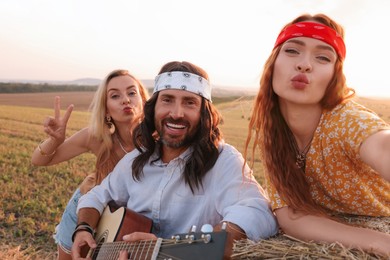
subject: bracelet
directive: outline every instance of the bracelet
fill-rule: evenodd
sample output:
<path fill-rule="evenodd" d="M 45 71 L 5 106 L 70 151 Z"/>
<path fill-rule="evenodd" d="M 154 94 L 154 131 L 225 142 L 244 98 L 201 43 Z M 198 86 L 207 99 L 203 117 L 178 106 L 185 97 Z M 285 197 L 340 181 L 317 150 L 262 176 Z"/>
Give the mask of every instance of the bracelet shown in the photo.
<path fill-rule="evenodd" d="M 75 230 L 72 235 L 72 242 L 74 242 L 75 235 L 79 232 L 82 231 L 86 231 L 92 235 L 93 237 L 95 232 L 94 230 L 89 224 L 85 222 L 82 222 L 76 226 Z"/>
<path fill-rule="evenodd" d="M 50 154 L 48 154 L 42 150 L 41 145 L 44 141 L 40 142 L 38 145 L 38 149 L 41 155 L 43 156 L 50 157 L 48 156 L 53 156 L 56 152 L 56 150 L 55 150 Z"/>
<path fill-rule="evenodd" d="M 81 222 L 78 224 L 77 225 L 75 228 L 76 231 L 79 227 L 80 226 L 88 226 L 92 228 L 87 222 Z"/>

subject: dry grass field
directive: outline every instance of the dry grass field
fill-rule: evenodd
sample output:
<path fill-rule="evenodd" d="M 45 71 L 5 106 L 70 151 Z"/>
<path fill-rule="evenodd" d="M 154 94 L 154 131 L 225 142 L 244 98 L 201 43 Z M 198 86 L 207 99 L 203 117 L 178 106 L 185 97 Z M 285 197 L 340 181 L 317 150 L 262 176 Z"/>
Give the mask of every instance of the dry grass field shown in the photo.
<path fill-rule="evenodd" d="M 94 93 L 95 92 L 48 92 L 44 93 L 27 93 L 13 94 L 0 94 L 0 105 L 24 106 L 27 107 L 49 108 L 53 108 L 54 102 L 54 96 L 60 96 L 61 98 L 62 108 L 66 108 L 70 104 L 74 104 L 75 110 L 80 111 L 87 111 L 90 103 L 91 103 Z"/>
<path fill-rule="evenodd" d="M 86 154 L 55 166 L 45 167 L 33 167 L 30 162 L 32 152 L 40 141 L 46 137 L 42 129 L 42 123 L 45 117 L 53 114 L 53 102 L 56 95 L 61 96 L 62 109 L 65 109 L 69 104 L 74 103 L 75 107 L 68 125 L 68 136 L 88 124 L 88 115 L 87 109 L 93 97 L 93 92 L 65 92 L 61 93 L 13 94 L 0 94 L 0 190 L 0 200 L 2 204 L 0 211 L 0 259 L 55 259 L 55 245 L 51 236 L 72 193 L 86 175 L 94 169 L 94 156 Z M 217 106 L 225 119 L 222 128 L 226 142 L 230 143 L 242 152 L 247 133 L 248 118 L 251 112 L 252 98 L 241 98 L 233 101 L 218 103 Z M 361 98 L 357 101 L 376 111 L 385 121 L 390 122 L 390 99 L 374 99 Z M 260 165 L 255 165 L 254 171 L 260 182 L 262 181 Z"/>

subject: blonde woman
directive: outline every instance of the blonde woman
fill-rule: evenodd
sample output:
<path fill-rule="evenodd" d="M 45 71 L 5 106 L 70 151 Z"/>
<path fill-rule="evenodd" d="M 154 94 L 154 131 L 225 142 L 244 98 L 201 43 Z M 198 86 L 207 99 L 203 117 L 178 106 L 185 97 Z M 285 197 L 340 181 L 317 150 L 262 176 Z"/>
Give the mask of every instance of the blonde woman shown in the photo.
<path fill-rule="evenodd" d="M 139 122 L 142 117 L 143 106 L 148 98 L 147 90 L 138 79 L 125 70 L 115 70 L 108 74 L 95 93 L 91 106 L 91 116 L 89 126 L 77 132 L 68 138 L 65 138 L 67 123 L 73 109 L 73 105 L 69 106 L 63 116 L 60 115 L 60 97 L 55 97 L 55 117 L 47 117 L 44 123 L 44 131 L 50 136 L 38 145 L 32 156 L 32 164 L 39 166 L 46 166 L 60 163 L 87 152 L 91 152 L 96 155 L 96 172 L 88 176 L 74 193 L 65 210 L 60 223 L 56 229 L 55 239 L 58 246 L 58 259 L 71 259 L 70 251 L 73 243 L 71 237 L 76 225 L 77 218 L 76 209 L 79 198 L 97 184 L 101 182 L 113 169 L 119 160 L 126 154 L 135 148 L 132 139 L 132 130 Z"/>

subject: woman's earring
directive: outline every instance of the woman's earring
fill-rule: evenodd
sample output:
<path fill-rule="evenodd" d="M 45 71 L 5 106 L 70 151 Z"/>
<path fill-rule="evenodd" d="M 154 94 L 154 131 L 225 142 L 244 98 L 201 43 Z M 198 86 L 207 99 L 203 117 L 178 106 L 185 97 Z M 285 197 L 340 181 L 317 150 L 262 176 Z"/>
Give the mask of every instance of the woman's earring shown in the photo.
<path fill-rule="evenodd" d="M 114 134 L 115 130 L 115 125 L 114 125 L 112 121 L 111 123 L 111 117 L 112 116 L 108 115 L 106 117 L 106 124 L 108 125 L 109 131 L 111 135 Z"/>

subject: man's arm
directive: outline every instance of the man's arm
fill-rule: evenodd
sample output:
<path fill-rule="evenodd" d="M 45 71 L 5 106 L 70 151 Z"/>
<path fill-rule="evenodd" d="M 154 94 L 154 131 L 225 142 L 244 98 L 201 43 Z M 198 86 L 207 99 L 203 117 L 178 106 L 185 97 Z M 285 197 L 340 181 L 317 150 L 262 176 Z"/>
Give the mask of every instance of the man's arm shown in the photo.
<path fill-rule="evenodd" d="M 84 229 L 77 230 L 77 227 L 73 236 L 74 239 L 72 249 L 72 259 L 85 259 L 81 257 L 81 252 L 83 247 L 87 246 L 91 248 L 96 248 L 96 243 L 94 239 L 93 234 Z M 94 231 L 98 223 L 100 216 L 99 212 L 93 208 L 81 208 L 78 213 L 78 224 L 85 225 L 89 225 Z"/>
<path fill-rule="evenodd" d="M 278 230 L 276 220 L 274 215 L 270 209 L 269 202 L 263 190 L 252 174 L 249 166 L 245 164 L 245 168 L 243 169 L 244 160 L 239 152 L 229 145 L 225 145 L 224 149 L 214 167 L 219 172 L 214 176 L 218 183 L 215 187 L 219 187 L 214 192 L 216 209 L 222 217 L 222 221 L 233 223 L 240 227 L 248 238 L 255 241 L 268 238 L 276 234 Z"/>

